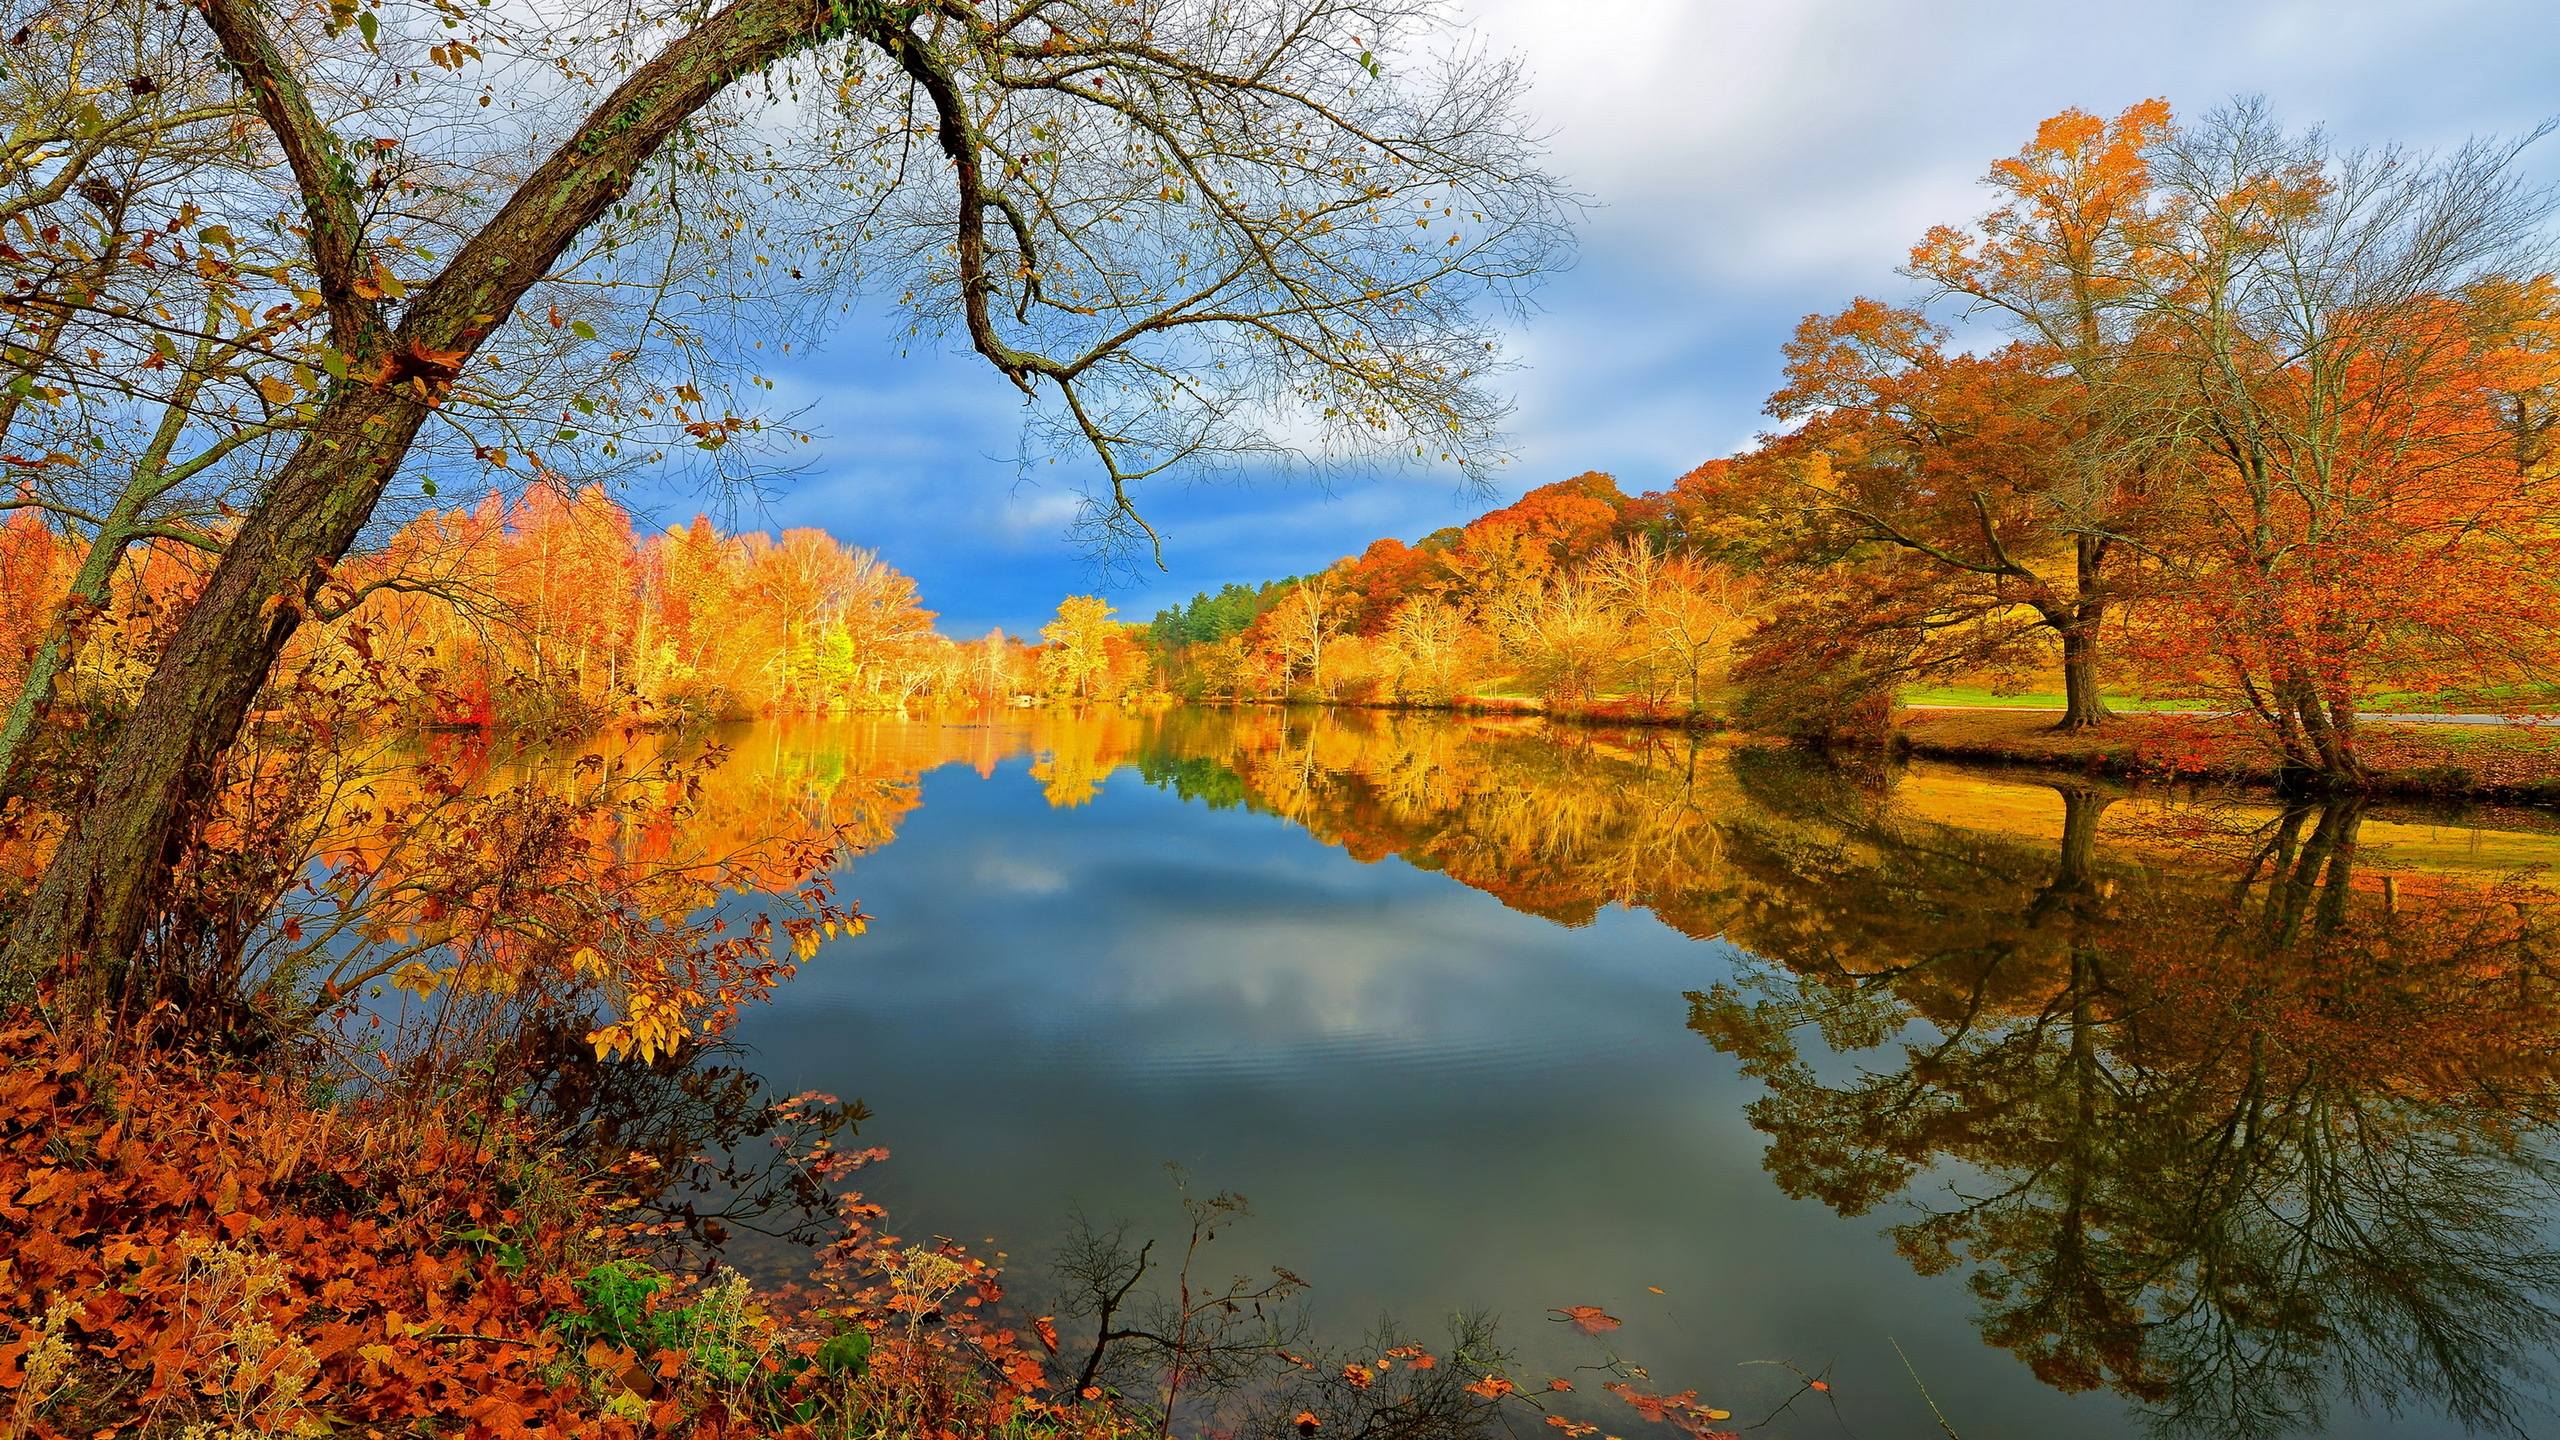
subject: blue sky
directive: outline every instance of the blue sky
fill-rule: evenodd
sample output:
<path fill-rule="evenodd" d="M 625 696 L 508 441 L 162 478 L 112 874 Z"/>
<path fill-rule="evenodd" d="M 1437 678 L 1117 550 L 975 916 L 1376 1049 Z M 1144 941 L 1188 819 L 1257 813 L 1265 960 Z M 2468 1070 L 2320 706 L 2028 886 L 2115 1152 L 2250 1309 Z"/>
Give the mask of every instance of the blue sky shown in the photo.
<path fill-rule="evenodd" d="M 804 469 L 734 524 L 822 526 L 915 576 L 949 634 L 1036 629 L 1062 594 L 1100 590 L 1135 620 L 1198 590 L 1315 569 L 1388 533 L 1411 539 L 1551 480 L 1598 468 L 1632 491 L 1659 488 L 1689 466 L 1749 443 L 1794 320 L 1862 293 L 1903 294 L 1893 268 L 1926 225 L 1968 218 L 1983 206 L 1977 178 L 2048 115 L 2071 104 L 2106 113 L 2155 94 L 2192 113 L 2239 93 L 2263 94 L 2289 123 L 2325 125 L 2340 141 L 2445 145 L 2472 134 L 2523 130 L 2560 110 L 2560 1 L 2327 0 L 2323 3 L 2026 4 L 1947 0 L 1457 0 L 1457 11 L 1492 45 L 1525 55 L 1537 80 L 1531 107 L 1553 134 L 1552 165 L 1593 202 L 1576 266 L 1549 283 L 1542 313 L 1518 339 L 1514 462 L 1488 501 L 1443 472 L 1390 472 L 1333 486 L 1157 484 L 1142 507 L 1166 537 L 1166 571 L 1105 575 L 1066 533 L 1085 471 L 1072 455 L 1024 480 L 1017 458 L 1018 396 L 984 364 L 962 354 L 901 354 L 875 316 L 859 314 L 780 381 L 819 436 Z M 2560 140 L 2532 162 L 2560 180 Z"/>

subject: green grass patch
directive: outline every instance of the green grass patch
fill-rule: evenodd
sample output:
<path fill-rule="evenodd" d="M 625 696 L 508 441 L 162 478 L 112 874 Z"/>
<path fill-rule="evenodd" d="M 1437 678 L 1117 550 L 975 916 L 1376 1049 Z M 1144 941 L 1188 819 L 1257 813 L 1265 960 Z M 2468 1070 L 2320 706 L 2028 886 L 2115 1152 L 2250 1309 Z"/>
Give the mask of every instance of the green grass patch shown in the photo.
<path fill-rule="evenodd" d="M 2366 710 L 2379 713 L 2506 714 L 2542 714 L 2560 712 L 2560 692 L 2548 686 L 2508 685 L 2474 693 L 2450 694 L 2431 692 L 2382 692 L 2368 698 L 2364 703 Z"/>
<path fill-rule="evenodd" d="M 2560 712 L 2560 692 L 2548 687 L 2515 685 L 2473 694 L 2455 695 L 2427 692 L 2381 692 L 2365 698 L 2360 708 L 2367 714 L 2539 714 Z M 2065 697 L 2058 691 L 2000 692 L 1976 684 L 1909 687 L 1899 694 L 1906 706 L 1949 706 L 1992 709 L 2062 710 Z M 2123 714 L 2213 707 L 2203 702 L 2111 692 L 2102 697 L 2110 708 Z"/>
<path fill-rule="evenodd" d="M 1998 709 L 2064 709 L 2065 697 L 2059 692 L 2032 691 L 2004 693 L 1977 686 L 1948 685 L 1907 688 L 1899 694 L 1902 704 L 1913 706 L 1953 706 Z M 2125 713 L 2190 708 L 2193 702 L 2143 697 L 2107 692 L 2101 696 L 2108 708 Z"/>

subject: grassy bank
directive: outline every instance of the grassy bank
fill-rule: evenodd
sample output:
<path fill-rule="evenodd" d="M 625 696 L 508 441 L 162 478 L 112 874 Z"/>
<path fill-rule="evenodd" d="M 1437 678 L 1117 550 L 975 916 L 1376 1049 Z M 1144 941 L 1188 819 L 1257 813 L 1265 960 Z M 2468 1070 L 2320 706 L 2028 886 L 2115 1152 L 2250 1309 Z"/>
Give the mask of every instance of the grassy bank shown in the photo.
<path fill-rule="evenodd" d="M 2214 780 L 2278 788 L 2287 781 L 2269 755 L 2244 743 L 2213 734 L 2196 717 L 2125 714 L 2094 730 L 2061 731 L 2048 713 L 2023 710 L 1909 710 L 1896 721 L 1895 737 L 1914 754 L 1961 761 L 2032 766 L 2131 777 Z M 2393 723 L 2370 725 L 2359 735 L 2377 793 L 2560 804 L 2560 727 Z"/>
<path fill-rule="evenodd" d="M 2550 713 L 2560 709 L 2560 695 L 2541 687 L 2505 686 L 2482 692 L 2451 693 L 2406 691 L 2377 693 L 2363 700 L 2364 713 L 2374 715 L 2407 714 L 2460 714 L 2493 715 Z M 1943 685 L 1907 688 L 1897 697 L 1904 706 L 1919 708 L 1951 707 L 1972 709 L 2063 710 L 2066 697 L 2059 691 L 2006 691 L 1983 685 Z M 2101 696 L 2107 706 L 2119 714 L 2215 708 L 2212 702 L 2108 691 Z"/>
<path fill-rule="evenodd" d="M 2064 708 L 2065 696 L 2059 691 L 2002 691 L 1979 685 L 1948 685 L 1910 688 L 1897 697 L 1904 706 L 1924 708 L 1939 707 L 2059 711 Z M 2101 695 L 2106 705 L 2119 714 L 2187 708 L 2192 702 L 2150 698 L 2110 692 Z"/>

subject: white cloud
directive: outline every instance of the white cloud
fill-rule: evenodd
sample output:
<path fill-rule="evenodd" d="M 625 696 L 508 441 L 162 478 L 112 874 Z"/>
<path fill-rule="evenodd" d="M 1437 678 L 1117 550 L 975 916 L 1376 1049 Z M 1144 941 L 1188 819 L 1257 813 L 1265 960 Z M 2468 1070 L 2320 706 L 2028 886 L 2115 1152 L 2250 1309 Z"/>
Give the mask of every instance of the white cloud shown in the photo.
<path fill-rule="evenodd" d="M 1065 491 L 1019 486 L 1008 495 L 999 513 L 999 525 L 1008 538 L 1018 542 L 1025 539 L 1053 542 L 1064 534 L 1084 508 L 1083 497 Z"/>
<path fill-rule="evenodd" d="M 982 890 L 1018 896 L 1045 897 L 1063 893 L 1070 883 L 1066 874 L 1056 866 L 1029 859 L 997 853 L 979 855 L 971 866 L 971 880 Z"/>

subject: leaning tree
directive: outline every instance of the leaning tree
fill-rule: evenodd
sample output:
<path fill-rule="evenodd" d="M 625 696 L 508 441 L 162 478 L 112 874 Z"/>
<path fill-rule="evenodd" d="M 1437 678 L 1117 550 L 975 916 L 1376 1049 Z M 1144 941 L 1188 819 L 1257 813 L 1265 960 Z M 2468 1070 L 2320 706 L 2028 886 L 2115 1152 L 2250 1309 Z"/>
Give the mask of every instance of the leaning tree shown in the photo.
<path fill-rule="evenodd" d="M 1105 533 L 1148 538 L 1135 490 L 1150 475 L 1207 464 L 1388 453 L 1473 471 L 1499 457 L 1498 327 L 1565 253 L 1574 199 L 1546 172 L 1523 112 L 1521 68 L 1452 34 L 1438 0 L 738 0 L 725 6 L 484 8 L 451 0 L 369 5 L 344 0 L 195 0 L 195 11 L 256 118 L 240 143 L 272 150 L 301 210 L 292 228 L 319 323 L 292 445 L 246 512 L 106 753 L 14 927 L 0 972 L 16 983 L 69 958 L 111 975 L 132 964 L 264 680 L 297 626 L 346 602 L 336 570 L 415 459 L 423 436 L 477 394 L 506 387 L 492 337 L 561 317 L 524 311 L 571 259 L 609 273 L 621 262 L 581 239 L 647 210 L 730 242 L 733 270 L 852 277 L 896 300 L 911 334 L 961 341 L 1024 394 L 1033 443 L 1086 450 L 1099 470 L 1092 521 Z M 352 79 L 406 100 L 419 123 L 387 136 L 335 123 L 317 96 L 348 91 Z M 430 198 L 447 213 L 484 199 L 447 254 L 383 240 Z M 710 447 L 736 432 L 738 417 L 679 389 L 683 429 Z M 431 146 L 446 152 L 432 193 L 378 158 Z"/>

